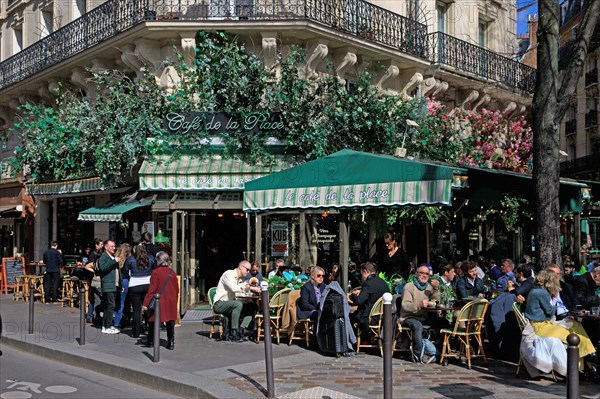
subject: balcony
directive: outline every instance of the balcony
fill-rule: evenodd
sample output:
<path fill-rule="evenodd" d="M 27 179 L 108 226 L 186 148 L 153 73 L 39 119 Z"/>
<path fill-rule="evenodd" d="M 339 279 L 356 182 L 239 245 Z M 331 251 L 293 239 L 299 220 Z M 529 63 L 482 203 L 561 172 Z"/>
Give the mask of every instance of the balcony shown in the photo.
<path fill-rule="evenodd" d="M 0 64 L 0 90 L 17 83 L 51 66 L 66 60 L 78 53 L 105 41 L 143 22 L 169 20 L 171 27 L 184 20 L 189 31 L 189 21 L 208 21 L 213 29 L 215 21 L 240 20 L 250 24 L 256 24 L 256 28 L 268 28 L 272 22 L 300 20 L 309 21 L 353 35 L 422 58 L 427 58 L 427 26 L 362 0 L 346 0 L 343 4 L 326 0 L 283 0 L 277 2 L 262 0 L 109 0 L 50 35 L 28 47 Z"/>
<path fill-rule="evenodd" d="M 585 74 L 585 86 L 587 87 L 598 83 L 598 70 L 599 69 L 595 68 Z"/>
<path fill-rule="evenodd" d="M 598 165 L 600 165 L 600 153 L 593 153 L 593 154 L 586 156 L 566 161 L 560 162 L 560 176 L 565 177 L 572 176 L 579 173 L 586 172 L 596 169 L 598 169 Z"/>
<path fill-rule="evenodd" d="M 536 73 L 535 69 L 481 47 L 459 39 L 441 32 L 436 32 L 428 35 L 430 62 L 451 68 L 458 73 L 465 72 L 487 79 L 499 82 L 509 87 L 532 93 L 535 87 Z"/>
<path fill-rule="evenodd" d="M 571 119 L 565 123 L 565 135 L 568 136 L 572 135 L 576 133 L 576 119 Z"/>
<path fill-rule="evenodd" d="M 598 118 L 599 112 L 594 110 L 593 110 L 586 112 L 585 119 L 585 129 L 595 127 L 599 126 L 598 125 Z"/>

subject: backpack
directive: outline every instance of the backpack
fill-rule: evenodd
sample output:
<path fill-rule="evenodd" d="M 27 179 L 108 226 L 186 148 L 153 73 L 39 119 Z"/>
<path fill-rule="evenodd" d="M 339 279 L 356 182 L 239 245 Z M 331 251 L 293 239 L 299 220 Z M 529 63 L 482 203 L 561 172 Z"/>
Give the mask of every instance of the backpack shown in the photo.
<path fill-rule="evenodd" d="M 324 301 L 321 318 L 325 320 L 331 320 L 339 318 L 343 318 L 345 316 L 344 309 L 344 305 L 343 296 L 339 293 L 335 291 L 331 290 L 327 295 Z"/>
<path fill-rule="evenodd" d="M 421 351 L 419 355 L 415 354 L 413 351 L 412 344 L 410 347 L 410 351 L 412 355 L 414 361 L 419 363 L 422 362 L 424 354 L 429 356 L 427 364 L 433 363 L 436 359 L 435 357 L 437 353 L 437 349 L 434 344 L 431 340 L 427 338 L 422 338 L 422 347 Z"/>

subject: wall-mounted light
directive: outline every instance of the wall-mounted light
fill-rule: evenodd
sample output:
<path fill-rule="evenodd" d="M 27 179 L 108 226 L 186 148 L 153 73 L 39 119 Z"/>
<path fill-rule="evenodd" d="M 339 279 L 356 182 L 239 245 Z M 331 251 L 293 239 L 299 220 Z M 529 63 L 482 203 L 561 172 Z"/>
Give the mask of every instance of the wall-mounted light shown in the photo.
<path fill-rule="evenodd" d="M 468 177 L 467 175 L 459 174 L 455 174 L 453 175 L 452 186 L 454 188 L 465 188 L 469 187 L 468 184 Z"/>
<path fill-rule="evenodd" d="M 582 199 L 591 199 L 591 188 L 589 187 L 585 187 L 581 189 Z"/>

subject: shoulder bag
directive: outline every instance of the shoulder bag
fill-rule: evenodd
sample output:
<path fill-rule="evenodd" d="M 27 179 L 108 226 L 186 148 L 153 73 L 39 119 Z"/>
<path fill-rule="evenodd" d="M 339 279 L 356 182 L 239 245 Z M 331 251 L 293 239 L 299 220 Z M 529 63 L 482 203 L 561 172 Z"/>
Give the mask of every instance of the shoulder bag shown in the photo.
<path fill-rule="evenodd" d="M 150 311 L 154 311 L 156 300 L 153 296 L 147 307 L 148 310 Z M 166 287 L 170 279 L 172 274 L 172 270 L 170 270 L 168 277 L 163 286 L 158 293 L 161 295 Z"/>

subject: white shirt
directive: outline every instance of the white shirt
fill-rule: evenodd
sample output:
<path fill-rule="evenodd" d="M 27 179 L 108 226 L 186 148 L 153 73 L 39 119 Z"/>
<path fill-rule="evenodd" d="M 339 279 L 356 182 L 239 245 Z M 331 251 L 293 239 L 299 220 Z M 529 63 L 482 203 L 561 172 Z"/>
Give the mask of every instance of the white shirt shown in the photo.
<path fill-rule="evenodd" d="M 238 277 L 237 273 L 237 269 L 232 269 L 224 272 L 220 279 L 215 293 L 214 300 L 215 304 L 218 301 L 230 301 L 236 299 L 235 294 L 244 292 L 246 285 L 246 280 Z"/>
<path fill-rule="evenodd" d="M 556 306 L 557 308 L 556 316 L 559 316 L 568 312 L 569 311 L 564 304 L 561 297 L 559 292 L 559 294 L 555 297 L 551 298 L 551 302 L 550 300 L 551 305 Z"/>

